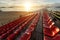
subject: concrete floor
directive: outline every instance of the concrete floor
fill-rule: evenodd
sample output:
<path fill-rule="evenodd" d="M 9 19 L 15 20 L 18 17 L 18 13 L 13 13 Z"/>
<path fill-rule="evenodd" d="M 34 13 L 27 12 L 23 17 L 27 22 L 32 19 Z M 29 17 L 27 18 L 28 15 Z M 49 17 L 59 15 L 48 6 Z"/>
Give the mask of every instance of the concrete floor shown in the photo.
<path fill-rule="evenodd" d="M 43 40 L 43 30 L 42 19 L 42 11 L 40 14 L 40 18 L 38 23 L 33 33 L 32 32 L 31 40 Z"/>

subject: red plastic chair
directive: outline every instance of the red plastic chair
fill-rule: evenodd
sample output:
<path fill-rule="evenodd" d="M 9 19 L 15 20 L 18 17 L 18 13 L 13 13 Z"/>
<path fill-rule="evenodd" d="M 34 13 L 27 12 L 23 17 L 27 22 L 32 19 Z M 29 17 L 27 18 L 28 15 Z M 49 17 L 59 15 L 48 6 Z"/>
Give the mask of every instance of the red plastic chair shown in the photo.
<path fill-rule="evenodd" d="M 53 40 L 60 40 L 60 34 L 57 34 L 57 35 L 53 37 Z"/>
<path fill-rule="evenodd" d="M 44 35 L 44 40 L 53 40 L 51 37 L 45 36 Z"/>
<path fill-rule="evenodd" d="M 59 28 L 55 26 L 51 27 L 53 28 L 44 28 L 43 30 L 44 34 L 52 37 L 56 35 L 59 31 Z"/>

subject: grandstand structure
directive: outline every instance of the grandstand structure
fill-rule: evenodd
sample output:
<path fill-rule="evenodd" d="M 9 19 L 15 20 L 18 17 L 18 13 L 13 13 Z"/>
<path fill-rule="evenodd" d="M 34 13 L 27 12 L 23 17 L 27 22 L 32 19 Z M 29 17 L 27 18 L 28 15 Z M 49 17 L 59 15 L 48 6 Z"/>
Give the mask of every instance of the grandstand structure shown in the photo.
<path fill-rule="evenodd" d="M 39 11 L 35 13 L 35 12 L 31 13 L 32 14 L 19 18 L 0 27 L 0 40 L 60 40 L 60 27 L 56 25 L 56 22 L 54 21 L 56 19 L 56 20 L 60 20 L 60 14 L 59 14 L 60 12 L 56 12 L 56 11 L 54 13 L 49 13 L 47 10 L 44 11 L 44 10 L 41 12 L 41 11 Z M 52 16 L 54 16 L 52 17 Z M 54 18 L 56 18 L 54 19 Z M 52 16 L 51 15 L 52 15 Z M 54 20 L 53 20 L 54 19 Z"/>

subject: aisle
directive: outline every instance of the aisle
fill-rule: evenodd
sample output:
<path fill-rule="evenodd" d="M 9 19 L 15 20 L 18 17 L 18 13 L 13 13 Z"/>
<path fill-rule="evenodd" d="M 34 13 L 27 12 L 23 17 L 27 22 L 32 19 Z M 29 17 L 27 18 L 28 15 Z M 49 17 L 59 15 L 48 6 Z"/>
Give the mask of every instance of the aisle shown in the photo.
<path fill-rule="evenodd" d="M 40 16 L 40 18 L 38 23 L 33 33 L 32 32 L 31 40 L 43 40 L 43 36 L 42 29 L 43 29 L 42 26 L 43 28 L 42 23 L 42 15 L 43 15 L 41 11 Z"/>

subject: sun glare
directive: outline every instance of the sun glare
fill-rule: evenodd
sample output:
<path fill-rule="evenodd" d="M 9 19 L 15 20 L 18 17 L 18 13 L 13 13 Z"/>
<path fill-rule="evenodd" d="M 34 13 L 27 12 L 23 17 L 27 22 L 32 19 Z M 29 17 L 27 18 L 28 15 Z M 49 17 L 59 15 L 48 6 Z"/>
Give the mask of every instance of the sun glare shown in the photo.
<path fill-rule="evenodd" d="M 26 2 L 24 5 L 25 11 L 30 11 L 31 5 L 31 3 Z"/>

